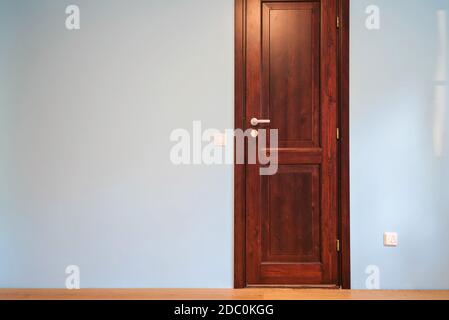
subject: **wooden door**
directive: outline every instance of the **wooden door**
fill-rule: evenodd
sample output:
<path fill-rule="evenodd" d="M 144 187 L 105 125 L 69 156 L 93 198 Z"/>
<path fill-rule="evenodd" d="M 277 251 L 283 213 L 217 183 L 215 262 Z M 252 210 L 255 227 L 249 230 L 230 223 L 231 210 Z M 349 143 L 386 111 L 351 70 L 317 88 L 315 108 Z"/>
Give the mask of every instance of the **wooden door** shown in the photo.
<path fill-rule="evenodd" d="M 337 247 L 338 231 L 338 143 L 337 139 L 338 115 L 338 59 L 337 0 L 297 1 L 275 1 L 247 0 L 243 23 L 246 35 L 242 40 L 246 49 L 243 56 L 245 67 L 243 79 L 245 112 L 244 129 L 279 129 L 278 162 L 278 172 L 271 176 L 260 176 L 259 165 L 245 165 L 245 271 L 246 286 L 323 286 L 336 287 L 339 283 L 339 259 Z M 254 126 L 250 123 L 251 118 L 266 119 L 272 123 Z"/>

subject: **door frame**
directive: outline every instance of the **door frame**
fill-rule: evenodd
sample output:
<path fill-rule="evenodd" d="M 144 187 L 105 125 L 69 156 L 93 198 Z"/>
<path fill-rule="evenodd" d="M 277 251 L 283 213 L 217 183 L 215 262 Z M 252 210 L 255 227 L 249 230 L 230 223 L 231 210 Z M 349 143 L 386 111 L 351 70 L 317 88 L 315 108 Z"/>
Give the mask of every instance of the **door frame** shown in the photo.
<path fill-rule="evenodd" d="M 349 33 L 350 23 L 349 16 L 350 0 L 336 0 L 338 3 L 340 24 L 338 49 L 339 71 L 339 127 L 340 131 L 339 150 L 339 224 L 338 228 L 340 241 L 340 255 L 339 259 L 340 281 L 339 286 L 344 289 L 351 289 L 350 272 L 350 176 L 349 127 Z M 234 168 L 234 288 L 241 288 L 246 287 L 246 223 L 246 182 L 245 165 L 235 163 Z M 247 0 L 235 0 L 235 128 L 245 129 L 245 125 L 246 59 L 246 8 Z"/>

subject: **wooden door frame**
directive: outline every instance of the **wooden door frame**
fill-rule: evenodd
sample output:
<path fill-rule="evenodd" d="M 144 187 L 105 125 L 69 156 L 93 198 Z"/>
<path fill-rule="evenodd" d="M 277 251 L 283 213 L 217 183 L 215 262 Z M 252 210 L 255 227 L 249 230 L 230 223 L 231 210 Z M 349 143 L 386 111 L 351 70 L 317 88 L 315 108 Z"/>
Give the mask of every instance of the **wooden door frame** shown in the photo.
<path fill-rule="evenodd" d="M 345 289 L 351 289 L 350 274 L 350 209 L 349 148 L 349 22 L 349 16 L 350 0 L 337 0 L 339 4 L 340 27 L 338 48 L 339 62 L 339 120 L 340 126 L 339 157 L 339 234 L 341 244 L 340 261 L 340 286 Z M 246 256 L 245 248 L 246 244 L 246 184 L 245 165 L 235 163 L 234 168 L 234 288 L 246 288 L 246 268 L 245 264 Z M 235 128 L 245 129 L 246 55 L 246 6 L 247 0 L 235 0 Z"/>

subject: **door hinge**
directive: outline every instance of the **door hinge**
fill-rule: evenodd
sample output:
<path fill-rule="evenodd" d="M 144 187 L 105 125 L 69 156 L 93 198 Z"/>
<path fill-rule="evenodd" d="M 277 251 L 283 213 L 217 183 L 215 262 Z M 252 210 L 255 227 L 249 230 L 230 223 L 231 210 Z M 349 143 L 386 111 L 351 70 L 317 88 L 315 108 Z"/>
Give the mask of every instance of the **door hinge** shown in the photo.
<path fill-rule="evenodd" d="M 340 252 L 340 240 L 337 240 L 336 243 L 337 252 Z"/>
<path fill-rule="evenodd" d="M 340 139 L 340 128 L 337 128 L 336 133 L 336 137 L 338 142 Z"/>
<path fill-rule="evenodd" d="M 341 22 L 340 17 L 337 17 L 336 22 L 337 29 L 339 29 L 341 25 Z"/>

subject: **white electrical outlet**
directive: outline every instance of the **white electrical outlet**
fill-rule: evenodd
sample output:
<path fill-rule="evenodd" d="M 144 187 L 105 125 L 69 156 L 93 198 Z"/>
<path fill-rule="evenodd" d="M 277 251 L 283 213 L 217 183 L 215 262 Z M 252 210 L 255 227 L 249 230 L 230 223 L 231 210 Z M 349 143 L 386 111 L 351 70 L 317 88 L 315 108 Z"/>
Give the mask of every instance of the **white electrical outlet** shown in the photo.
<path fill-rule="evenodd" d="M 226 146 L 227 142 L 226 139 L 226 135 L 223 133 L 215 133 L 217 134 L 214 134 L 213 142 L 214 140 L 214 145 L 220 147 Z"/>
<path fill-rule="evenodd" d="M 384 246 L 389 247 L 397 247 L 398 245 L 398 234 L 393 232 L 385 232 L 384 235 Z"/>

